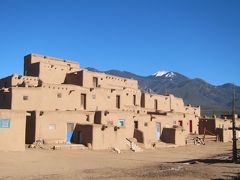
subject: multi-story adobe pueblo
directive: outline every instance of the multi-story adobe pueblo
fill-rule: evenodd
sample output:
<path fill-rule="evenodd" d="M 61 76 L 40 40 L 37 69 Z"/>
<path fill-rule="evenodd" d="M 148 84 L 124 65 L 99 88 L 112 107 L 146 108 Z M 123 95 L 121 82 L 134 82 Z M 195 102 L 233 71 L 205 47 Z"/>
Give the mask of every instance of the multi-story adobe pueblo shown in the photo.
<path fill-rule="evenodd" d="M 183 100 L 170 94 L 168 95 L 161 95 L 143 92 L 139 88 L 136 80 L 119 77 L 97 72 L 92 72 L 85 69 L 81 69 L 79 63 L 61 59 L 33 54 L 24 57 L 24 76 L 14 74 L 0 80 L 0 146 L 0 150 L 23 150 L 26 144 L 31 144 L 37 140 L 43 140 L 44 142 L 84 144 L 89 146 L 93 149 L 106 149 L 114 147 L 121 149 L 127 149 L 127 139 L 134 138 L 146 148 L 150 147 L 160 140 L 177 144 L 185 142 L 187 134 L 198 133 L 198 125 L 200 114 L 200 107 L 185 106 Z"/>

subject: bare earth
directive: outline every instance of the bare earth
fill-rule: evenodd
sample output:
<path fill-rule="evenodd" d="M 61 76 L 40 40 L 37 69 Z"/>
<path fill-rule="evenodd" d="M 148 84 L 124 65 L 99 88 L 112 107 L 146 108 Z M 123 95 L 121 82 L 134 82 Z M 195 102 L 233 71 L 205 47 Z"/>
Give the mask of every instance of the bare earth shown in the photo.
<path fill-rule="evenodd" d="M 31 179 L 35 180 L 40 179 L 120 179 L 192 179 L 240 179 L 240 164 L 234 164 L 227 160 L 231 151 L 231 143 L 211 143 L 204 146 L 196 146 L 192 145 L 174 148 L 162 148 L 155 150 L 149 150 L 139 153 L 135 153 L 128 151 L 123 152 L 120 154 L 108 151 L 80 151 L 74 150 L 70 151 L 56 150 L 58 151 L 42 150 L 26 150 L 26 152 L 0 152 L 0 179 Z"/>

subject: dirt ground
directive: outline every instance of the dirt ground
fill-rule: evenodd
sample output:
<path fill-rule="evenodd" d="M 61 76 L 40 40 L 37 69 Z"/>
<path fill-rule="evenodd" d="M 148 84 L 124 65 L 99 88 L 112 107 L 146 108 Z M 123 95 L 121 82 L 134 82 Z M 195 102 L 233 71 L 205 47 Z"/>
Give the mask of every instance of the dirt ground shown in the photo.
<path fill-rule="evenodd" d="M 213 143 L 215 142 L 202 146 L 197 146 L 191 145 L 182 147 L 170 148 L 162 148 L 155 150 L 148 150 L 138 153 L 127 151 L 118 154 L 108 151 L 80 151 L 74 150 L 68 151 L 58 150 L 54 151 L 48 150 L 32 150 L 28 149 L 24 152 L 0 152 L 0 179 L 25 179 L 29 180 L 48 179 L 65 180 L 72 179 L 130 179 L 217 179 L 240 179 L 240 164 L 234 164 L 229 162 L 229 155 L 231 155 L 231 143 Z M 237 146 L 240 147 L 240 142 Z"/>

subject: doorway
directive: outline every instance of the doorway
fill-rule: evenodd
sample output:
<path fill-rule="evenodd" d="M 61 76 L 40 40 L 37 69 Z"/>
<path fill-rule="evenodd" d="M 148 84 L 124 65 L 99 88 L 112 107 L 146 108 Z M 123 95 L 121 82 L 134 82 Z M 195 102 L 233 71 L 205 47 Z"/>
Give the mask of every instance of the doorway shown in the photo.
<path fill-rule="evenodd" d="M 67 135 L 66 133 L 67 142 L 71 143 L 72 141 L 73 143 L 73 139 L 74 127 L 74 123 L 67 123 Z"/>
<path fill-rule="evenodd" d="M 81 94 L 81 109 L 82 107 L 85 111 L 86 109 L 86 94 Z"/>
<path fill-rule="evenodd" d="M 34 112 L 27 112 L 31 115 L 27 115 L 26 117 L 26 121 L 25 136 L 25 144 L 33 144 L 35 142 L 36 130 L 36 113 Z"/>
<path fill-rule="evenodd" d="M 191 135 L 192 132 L 192 120 L 190 120 L 189 123 L 189 131 Z"/>
<path fill-rule="evenodd" d="M 156 123 L 156 139 L 159 140 L 160 140 L 161 134 L 161 123 L 157 122 Z"/>
<path fill-rule="evenodd" d="M 182 127 L 183 126 L 183 122 L 184 121 L 180 120 L 178 121 L 178 125 Z"/>

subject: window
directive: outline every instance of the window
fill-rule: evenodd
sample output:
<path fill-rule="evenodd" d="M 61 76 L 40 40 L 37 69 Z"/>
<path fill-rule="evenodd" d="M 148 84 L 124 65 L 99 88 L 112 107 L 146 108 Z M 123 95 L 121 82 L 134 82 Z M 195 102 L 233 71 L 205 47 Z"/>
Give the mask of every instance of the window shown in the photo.
<path fill-rule="evenodd" d="M 0 119 L 0 128 L 10 128 L 10 119 Z"/>
<path fill-rule="evenodd" d="M 98 78 L 97 77 L 93 77 L 93 87 L 98 87 Z"/>
<path fill-rule="evenodd" d="M 23 96 L 23 100 L 26 101 L 29 99 L 28 96 Z"/>
<path fill-rule="evenodd" d="M 134 121 L 134 128 L 137 129 L 138 129 L 138 121 Z"/>
<path fill-rule="evenodd" d="M 158 108 L 158 102 L 156 98 L 154 101 L 154 109 L 157 110 Z"/>
<path fill-rule="evenodd" d="M 86 107 L 86 94 L 81 94 L 81 106 L 85 111 Z"/>
<path fill-rule="evenodd" d="M 147 121 L 146 123 L 145 121 L 144 126 L 147 127 L 148 125 Z"/>
<path fill-rule="evenodd" d="M 183 126 L 183 122 L 184 121 L 180 120 L 178 121 L 178 125 L 182 127 Z"/>
<path fill-rule="evenodd" d="M 123 119 L 119 119 L 117 123 L 117 126 L 120 127 L 125 127 L 125 120 Z"/>
<path fill-rule="evenodd" d="M 116 108 L 120 109 L 120 95 L 116 95 Z"/>
<path fill-rule="evenodd" d="M 48 130 L 56 130 L 56 124 L 49 124 L 48 128 L 50 129 Z"/>
<path fill-rule="evenodd" d="M 136 106 L 136 95 L 133 95 L 133 105 Z"/>
<path fill-rule="evenodd" d="M 145 94 L 143 92 L 141 95 L 141 107 L 145 108 Z"/>
<path fill-rule="evenodd" d="M 62 98 L 62 94 L 60 93 L 58 93 L 57 96 L 57 98 Z"/>

